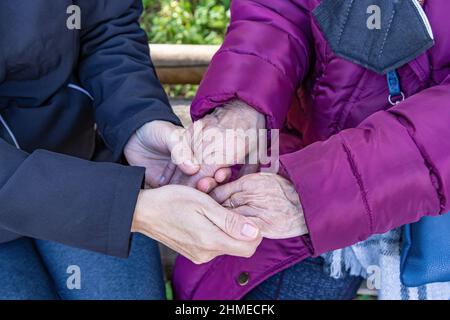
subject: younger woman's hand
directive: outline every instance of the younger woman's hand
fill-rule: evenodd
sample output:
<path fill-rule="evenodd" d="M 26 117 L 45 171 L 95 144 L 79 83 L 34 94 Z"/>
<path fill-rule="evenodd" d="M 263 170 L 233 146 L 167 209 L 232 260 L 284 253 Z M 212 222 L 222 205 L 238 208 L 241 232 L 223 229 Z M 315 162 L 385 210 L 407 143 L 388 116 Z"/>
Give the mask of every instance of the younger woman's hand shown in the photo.
<path fill-rule="evenodd" d="M 146 169 L 145 176 L 146 184 L 152 188 L 156 188 L 160 186 L 167 185 L 177 168 L 186 175 L 194 175 L 200 170 L 200 166 L 193 163 L 193 155 L 190 146 L 186 144 L 184 140 L 179 138 L 185 133 L 185 129 L 165 121 L 152 121 L 144 125 L 133 134 L 124 148 L 124 154 L 127 160 L 130 165 L 143 167 Z M 172 152 L 177 149 L 182 149 L 184 153 Z M 176 166 L 173 162 L 177 162 Z"/>
<path fill-rule="evenodd" d="M 197 264 L 205 263 L 220 255 L 230 255 L 244 257 L 249 257 L 253 255 L 262 238 L 256 224 L 249 219 L 221 206 L 208 195 L 189 187 L 181 186 L 167 186 L 156 189 L 144 190 L 140 193 L 136 207 L 132 228 L 132 232 L 142 233 L 168 246 Z"/>

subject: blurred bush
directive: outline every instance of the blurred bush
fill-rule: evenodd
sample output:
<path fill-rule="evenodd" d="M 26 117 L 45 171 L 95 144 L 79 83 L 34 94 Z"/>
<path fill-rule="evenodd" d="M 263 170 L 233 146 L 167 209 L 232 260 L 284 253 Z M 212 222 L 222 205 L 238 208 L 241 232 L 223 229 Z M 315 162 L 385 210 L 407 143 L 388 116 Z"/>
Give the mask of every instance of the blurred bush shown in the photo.
<path fill-rule="evenodd" d="M 149 42 L 154 43 L 193 44 L 221 44 L 223 40 L 229 21 L 230 13 L 229 15 L 230 0 L 143 0 L 144 8 L 144 12 L 141 18 L 141 24 L 143 28 L 147 33 Z M 198 86 L 194 85 L 173 85 L 164 87 L 171 98 L 183 98 L 188 99 L 192 98 L 197 90 Z"/>
<path fill-rule="evenodd" d="M 145 11 L 142 20 L 142 26 L 146 30 L 150 42 L 157 43 L 196 44 L 221 44 L 229 21 L 229 10 L 230 0 L 143 0 Z"/>

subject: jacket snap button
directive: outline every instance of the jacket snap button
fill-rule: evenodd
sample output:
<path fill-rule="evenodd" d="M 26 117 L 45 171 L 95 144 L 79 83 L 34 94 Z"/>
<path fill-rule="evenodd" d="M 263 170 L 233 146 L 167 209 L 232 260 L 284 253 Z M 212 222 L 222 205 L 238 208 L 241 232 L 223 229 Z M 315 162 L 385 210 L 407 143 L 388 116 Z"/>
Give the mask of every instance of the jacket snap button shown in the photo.
<path fill-rule="evenodd" d="M 239 285 L 244 286 L 248 284 L 250 276 L 249 277 L 249 273 L 245 272 L 241 272 L 243 273 L 240 273 L 238 277 L 238 281 Z"/>

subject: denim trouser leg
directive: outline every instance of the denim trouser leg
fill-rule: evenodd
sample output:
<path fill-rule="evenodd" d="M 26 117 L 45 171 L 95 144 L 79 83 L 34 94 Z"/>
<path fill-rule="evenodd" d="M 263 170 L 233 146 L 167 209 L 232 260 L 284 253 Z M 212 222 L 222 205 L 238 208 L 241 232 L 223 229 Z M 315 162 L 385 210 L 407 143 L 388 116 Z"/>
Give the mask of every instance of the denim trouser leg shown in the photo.
<path fill-rule="evenodd" d="M 134 235 L 129 258 L 122 259 L 82 250 L 51 242 L 23 238 L 4 244 L 0 244 L 0 299 L 37 299 L 134 299 L 165 299 L 165 290 L 158 246 L 156 242 L 141 235 Z M 71 268 L 67 274 L 69 266 L 79 267 L 81 289 L 68 289 L 68 284 L 74 284 Z"/>
<path fill-rule="evenodd" d="M 92 299 L 125 300 L 129 299 L 150 300 L 158 300 L 165 299 L 165 288 L 158 244 L 154 240 L 139 234 L 134 234 L 130 254 L 127 260 L 69 247 L 60 244 L 44 241 L 36 240 L 36 246 L 55 284 L 58 293 L 62 299 L 75 300 L 81 299 L 88 300 Z M 74 266 L 80 270 L 80 289 L 68 289 L 67 281 L 70 276 L 67 272 L 68 266 Z"/>
<path fill-rule="evenodd" d="M 11 242 L 0 244 L 0 300 L 54 300 L 59 298 L 54 287 L 51 279 L 34 245 L 33 240 L 26 238 L 22 238 Z"/>
<path fill-rule="evenodd" d="M 358 277 L 348 276 L 348 275 L 341 279 L 334 279 L 324 272 L 323 267 L 323 258 L 312 258 L 304 261 L 271 277 L 247 295 L 245 299 L 252 300 L 269 300 L 273 299 L 282 300 L 349 300 L 354 298 L 363 278 Z"/>

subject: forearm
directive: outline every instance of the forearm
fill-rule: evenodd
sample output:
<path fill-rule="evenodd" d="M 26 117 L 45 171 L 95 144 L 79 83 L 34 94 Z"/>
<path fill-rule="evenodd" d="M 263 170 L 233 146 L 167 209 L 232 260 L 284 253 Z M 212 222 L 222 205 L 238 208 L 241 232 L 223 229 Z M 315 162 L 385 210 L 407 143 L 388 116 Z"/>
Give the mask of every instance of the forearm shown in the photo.
<path fill-rule="evenodd" d="M 357 128 L 345 130 L 326 141 L 315 143 L 297 152 L 281 156 L 281 162 L 289 179 L 294 182 L 301 201 L 315 254 L 321 253 L 350 245 L 363 240 L 373 234 L 379 234 L 400 226 L 417 221 L 423 216 L 441 214 L 450 210 L 447 200 L 450 195 L 449 185 L 450 159 L 447 151 L 450 147 L 448 138 L 450 131 L 446 120 L 450 115 L 446 102 L 450 97 L 448 93 L 448 86 L 439 86 L 426 90 L 406 100 L 390 110 L 378 112 L 367 119 Z"/>
<path fill-rule="evenodd" d="M 231 23 L 223 44 L 211 63 L 193 102 L 191 112 L 194 119 L 199 119 L 210 113 L 214 109 L 222 106 L 231 100 L 238 98 L 265 115 L 268 129 L 280 129 L 283 125 L 293 98 L 305 75 L 309 71 L 311 57 L 310 18 L 307 13 L 309 4 L 291 0 L 279 1 L 242 0 L 232 2 L 231 9 Z M 242 35 L 246 35 L 243 42 Z"/>
<path fill-rule="evenodd" d="M 127 256 L 132 217 L 138 193 L 143 180 L 144 173 L 142 169 L 122 166 L 110 163 L 95 163 L 42 150 L 36 151 L 29 155 L 8 145 L 2 145 L 0 155 L 1 170 L 0 201 L 2 205 L 0 216 L 0 228 L 22 236 L 58 242 L 80 248 L 123 257 Z"/>

